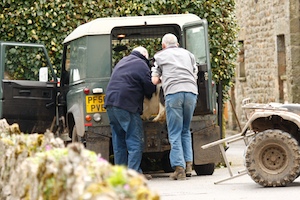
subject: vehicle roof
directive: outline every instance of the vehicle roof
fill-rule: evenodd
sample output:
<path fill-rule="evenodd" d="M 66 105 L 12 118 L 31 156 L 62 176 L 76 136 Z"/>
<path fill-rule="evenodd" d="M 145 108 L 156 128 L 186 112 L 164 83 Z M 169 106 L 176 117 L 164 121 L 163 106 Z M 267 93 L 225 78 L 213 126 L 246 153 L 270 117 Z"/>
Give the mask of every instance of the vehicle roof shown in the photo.
<path fill-rule="evenodd" d="M 167 15 L 160 15 L 138 16 L 116 17 L 98 18 L 94 20 L 87 23 L 83 24 L 78 27 L 66 37 L 63 43 L 67 43 L 78 38 L 89 35 L 110 34 L 113 28 L 117 27 L 147 25 L 171 24 L 177 24 L 182 28 L 184 24 L 195 21 L 201 20 L 197 15 L 191 14 L 171 14 Z"/>

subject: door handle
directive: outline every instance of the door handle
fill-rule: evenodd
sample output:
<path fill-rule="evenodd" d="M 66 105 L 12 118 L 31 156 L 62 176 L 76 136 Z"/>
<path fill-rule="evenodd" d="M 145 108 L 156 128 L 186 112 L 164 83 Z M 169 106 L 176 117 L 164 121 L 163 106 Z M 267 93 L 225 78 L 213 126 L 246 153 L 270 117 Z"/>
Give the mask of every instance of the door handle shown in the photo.
<path fill-rule="evenodd" d="M 29 90 L 19 90 L 19 94 L 26 95 L 30 95 L 31 91 Z"/>

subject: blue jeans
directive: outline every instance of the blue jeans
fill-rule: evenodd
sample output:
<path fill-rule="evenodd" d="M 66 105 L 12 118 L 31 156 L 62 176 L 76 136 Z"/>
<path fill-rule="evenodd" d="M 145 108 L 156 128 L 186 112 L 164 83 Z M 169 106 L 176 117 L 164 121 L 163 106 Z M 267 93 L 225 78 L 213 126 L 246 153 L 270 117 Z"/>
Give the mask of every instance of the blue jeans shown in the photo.
<path fill-rule="evenodd" d="M 117 107 L 107 106 L 107 112 L 110 122 L 111 129 L 112 133 L 112 140 L 114 155 L 114 160 L 115 164 L 128 166 L 128 168 L 133 169 L 141 173 L 142 173 L 141 166 L 140 168 L 144 146 L 144 136 L 143 125 L 142 120 L 139 113 L 132 113 Z"/>
<path fill-rule="evenodd" d="M 192 139 L 191 141 L 190 125 L 193 115 L 196 104 L 197 99 L 197 95 L 187 92 L 178 92 L 180 93 L 171 94 L 167 95 L 165 101 L 168 132 L 169 141 L 171 145 L 170 158 L 170 162 L 172 167 L 180 166 L 184 168 L 186 167 L 186 162 L 192 162 L 193 160 Z"/>

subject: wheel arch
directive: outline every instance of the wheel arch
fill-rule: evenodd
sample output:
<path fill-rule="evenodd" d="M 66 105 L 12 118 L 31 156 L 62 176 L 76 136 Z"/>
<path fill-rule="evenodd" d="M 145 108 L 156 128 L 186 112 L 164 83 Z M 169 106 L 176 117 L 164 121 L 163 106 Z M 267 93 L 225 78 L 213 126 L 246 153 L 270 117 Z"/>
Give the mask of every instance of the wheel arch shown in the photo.
<path fill-rule="evenodd" d="M 290 112 L 276 112 L 276 113 L 268 111 L 267 112 L 263 111 L 265 112 L 257 112 L 253 114 L 249 120 L 250 121 L 249 126 L 253 131 L 258 132 L 262 132 L 268 129 L 278 129 L 286 132 L 292 135 L 298 142 L 300 145 L 300 131 L 299 133 L 300 125 L 300 116 Z"/>
<path fill-rule="evenodd" d="M 84 115 L 82 109 L 82 107 L 78 105 L 73 105 L 68 111 L 67 115 L 67 119 L 69 132 L 69 135 L 72 139 L 72 132 L 74 125 L 76 128 L 78 136 L 83 137 L 84 135 L 85 130 L 84 127 Z"/>

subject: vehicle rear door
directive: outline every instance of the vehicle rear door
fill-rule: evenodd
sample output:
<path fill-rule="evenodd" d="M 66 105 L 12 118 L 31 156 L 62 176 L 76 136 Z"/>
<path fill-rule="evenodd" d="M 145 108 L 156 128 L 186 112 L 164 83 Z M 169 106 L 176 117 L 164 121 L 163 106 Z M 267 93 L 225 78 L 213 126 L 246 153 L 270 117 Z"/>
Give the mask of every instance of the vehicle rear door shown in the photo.
<path fill-rule="evenodd" d="M 215 99 L 212 97 L 216 96 L 213 93 L 212 75 L 210 63 L 210 53 L 208 39 L 208 28 L 207 21 L 202 19 L 203 20 L 187 24 L 183 27 L 184 31 L 184 44 L 185 48 L 194 54 L 195 56 L 198 67 L 198 80 L 197 80 L 199 96 L 198 97 L 197 105 L 195 109 L 194 115 L 198 115 L 209 114 L 213 113 L 213 110 L 215 106 L 214 103 Z"/>

